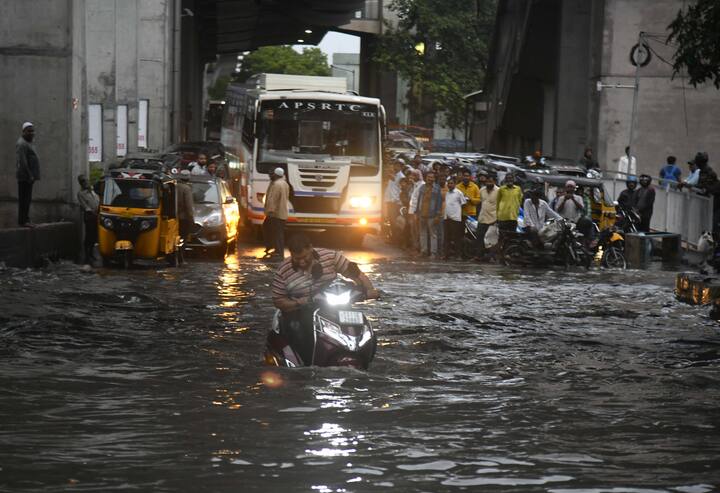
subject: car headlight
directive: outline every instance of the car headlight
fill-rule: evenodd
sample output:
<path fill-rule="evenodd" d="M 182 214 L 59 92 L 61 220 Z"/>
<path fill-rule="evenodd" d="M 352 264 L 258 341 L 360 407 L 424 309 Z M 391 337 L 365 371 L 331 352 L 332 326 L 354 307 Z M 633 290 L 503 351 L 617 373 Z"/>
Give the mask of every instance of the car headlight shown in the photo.
<path fill-rule="evenodd" d="M 351 208 L 358 209 L 369 209 L 372 205 L 373 201 L 373 197 L 363 196 L 358 196 L 354 197 L 351 197 L 349 202 Z"/>
<path fill-rule="evenodd" d="M 350 303 L 350 291 L 346 291 L 338 295 L 331 293 L 327 293 L 325 294 L 328 305 L 333 306 L 341 305 L 345 305 Z"/>
<path fill-rule="evenodd" d="M 223 219 L 222 214 L 218 211 L 210 213 L 207 217 L 201 218 L 201 222 L 203 226 L 210 227 L 219 226 L 223 224 Z"/>
<path fill-rule="evenodd" d="M 104 228 L 111 230 L 113 229 L 113 222 L 111 218 L 107 217 L 103 217 L 102 220 L 102 224 Z"/>

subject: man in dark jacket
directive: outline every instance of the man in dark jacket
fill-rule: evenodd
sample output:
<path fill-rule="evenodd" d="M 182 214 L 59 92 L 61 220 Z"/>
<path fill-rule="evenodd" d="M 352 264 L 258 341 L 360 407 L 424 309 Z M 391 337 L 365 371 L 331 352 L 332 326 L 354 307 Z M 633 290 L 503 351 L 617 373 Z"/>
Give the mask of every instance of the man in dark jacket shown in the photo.
<path fill-rule="evenodd" d="M 178 208 L 179 234 L 185 241 L 189 241 L 189 236 L 193 229 L 194 225 L 194 203 L 192 187 L 190 180 L 191 171 L 183 169 L 180 173 L 180 179 L 176 187 Z"/>
<path fill-rule="evenodd" d="M 636 202 L 635 206 L 640 216 L 640 223 L 638 227 L 639 232 L 650 232 L 650 223 L 653 211 L 655 196 L 655 191 L 651 185 L 651 176 L 644 174 L 640 176 L 640 187 L 637 191 L 635 196 Z"/>
<path fill-rule="evenodd" d="M 698 152 L 693 160 L 699 171 L 699 176 L 698 183 L 696 187 L 703 194 L 713 198 L 713 232 L 716 233 L 720 232 L 720 181 L 712 168 L 708 164 L 709 158 L 707 152 Z"/>
<path fill-rule="evenodd" d="M 34 182 L 40 180 L 40 174 L 39 159 L 32 143 L 34 136 L 34 128 L 33 124 L 29 122 L 25 122 L 22 126 L 22 135 L 18 140 L 16 144 L 16 177 L 18 184 L 18 202 L 19 206 L 18 223 L 20 226 L 33 227 L 29 220 L 29 210 L 32 197 L 32 190 Z"/>

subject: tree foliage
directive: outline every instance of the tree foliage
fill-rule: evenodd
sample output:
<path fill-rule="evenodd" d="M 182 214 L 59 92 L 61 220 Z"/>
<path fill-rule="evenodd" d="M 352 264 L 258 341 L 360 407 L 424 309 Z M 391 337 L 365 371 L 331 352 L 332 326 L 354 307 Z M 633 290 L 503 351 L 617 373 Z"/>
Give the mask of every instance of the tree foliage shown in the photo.
<path fill-rule="evenodd" d="M 374 59 L 383 66 L 398 73 L 410 82 L 408 100 L 415 122 L 425 121 L 429 124 L 437 111 L 445 111 L 446 126 L 455 129 L 462 128 L 465 120 L 465 102 L 462 96 L 483 88 L 488 56 L 491 27 L 494 21 L 496 0 L 392 0 L 389 7 L 400 17 L 397 26 L 387 25 L 387 31 L 380 39 L 379 46 Z"/>
<path fill-rule="evenodd" d="M 220 100 L 224 99 L 226 91 L 227 86 L 231 80 L 231 76 L 220 76 L 216 81 L 214 85 L 208 88 L 208 95 L 209 99 L 214 100 Z"/>
<path fill-rule="evenodd" d="M 329 76 L 331 72 L 326 55 L 320 49 L 315 47 L 305 48 L 302 53 L 297 52 L 290 46 L 268 46 L 260 48 L 245 56 L 242 62 L 241 70 L 236 76 L 236 81 L 243 82 L 253 75 L 260 73 Z"/>
<path fill-rule="evenodd" d="M 713 82 L 716 88 L 720 89 L 720 2 L 716 0 L 698 0 L 685 10 L 680 10 L 676 18 L 668 27 L 670 31 L 668 42 L 675 42 L 678 46 L 673 58 L 673 66 L 675 74 L 687 72 L 691 83 L 696 86 L 705 82 Z"/>

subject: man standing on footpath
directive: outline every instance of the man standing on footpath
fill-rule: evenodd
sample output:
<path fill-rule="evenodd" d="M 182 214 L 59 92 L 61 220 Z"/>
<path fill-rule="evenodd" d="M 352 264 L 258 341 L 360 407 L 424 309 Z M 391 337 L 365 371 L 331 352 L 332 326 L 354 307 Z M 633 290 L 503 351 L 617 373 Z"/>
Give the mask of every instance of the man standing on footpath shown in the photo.
<path fill-rule="evenodd" d="M 18 224 L 24 227 L 31 227 L 35 226 L 29 220 L 29 210 L 32 199 L 32 190 L 34 182 L 40 180 L 40 169 L 38 156 L 32 143 L 34 139 L 34 125 L 30 122 L 25 122 L 22 126 L 22 135 L 18 140 L 16 144 L 16 176 L 18 184 L 18 203 L 19 207 Z"/>
<path fill-rule="evenodd" d="M 660 185 L 667 190 L 672 186 L 677 187 L 681 180 L 681 169 L 676 164 L 676 156 L 668 156 L 666 160 L 666 164 L 660 171 L 659 175 L 661 179 Z"/>
<path fill-rule="evenodd" d="M 98 196 L 93 190 L 87 178 L 83 175 L 79 175 L 77 179 L 81 189 L 77 194 L 77 199 L 79 204 L 83 211 L 83 215 L 85 231 L 84 240 L 84 259 L 86 264 L 92 265 L 94 245 L 97 241 L 98 235 L 98 213 L 100 201 Z"/>
<path fill-rule="evenodd" d="M 516 230 L 519 213 L 523 198 L 523 193 L 521 188 L 515 184 L 515 178 L 513 173 L 507 173 L 505 180 L 505 184 L 498 189 L 497 204 L 497 217 L 498 227 L 501 232 L 511 232 Z"/>
<path fill-rule="evenodd" d="M 280 168 L 276 168 L 270 176 L 272 182 L 268 188 L 265 198 L 265 214 L 268 220 L 268 228 L 274 241 L 275 250 L 272 256 L 280 260 L 284 259 L 284 250 L 285 246 L 284 235 L 284 230 L 288 215 L 289 187 L 288 183 L 284 180 L 284 169 Z"/>
<path fill-rule="evenodd" d="M 713 198 L 713 232 L 717 233 L 720 229 L 720 182 L 714 170 L 709 165 L 709 155 L 705 152 L 698 152 L 693 160 L 699 170 L 699 175 L 697 187 L 701 193 Z"/>

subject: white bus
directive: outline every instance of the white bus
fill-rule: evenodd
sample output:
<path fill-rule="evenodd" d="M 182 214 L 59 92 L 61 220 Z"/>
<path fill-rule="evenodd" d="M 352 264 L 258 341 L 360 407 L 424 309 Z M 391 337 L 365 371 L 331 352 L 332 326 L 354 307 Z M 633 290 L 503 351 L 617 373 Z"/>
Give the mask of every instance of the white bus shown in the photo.
<path fill-rule="evenodd" d="M 382 205 L 382 141 L 385 128 L 384 110 L 378 99 L 357 96 L 346 92 L 346 78 L 267 74 L 253 76 L 245 85 L 230 84 L 227 92 L 221 139 L 227 149 L 238 156 L 243 164 L 242 169 L 240 203 L 246 223 L 259 228 L 264 219 L 264 198 L 269 182 L 269 173 L 277 167 L 284 169 L 292 191 L 288 227 L 341 231 L 358 241 L 366 232 L 380 230 Z"/>

